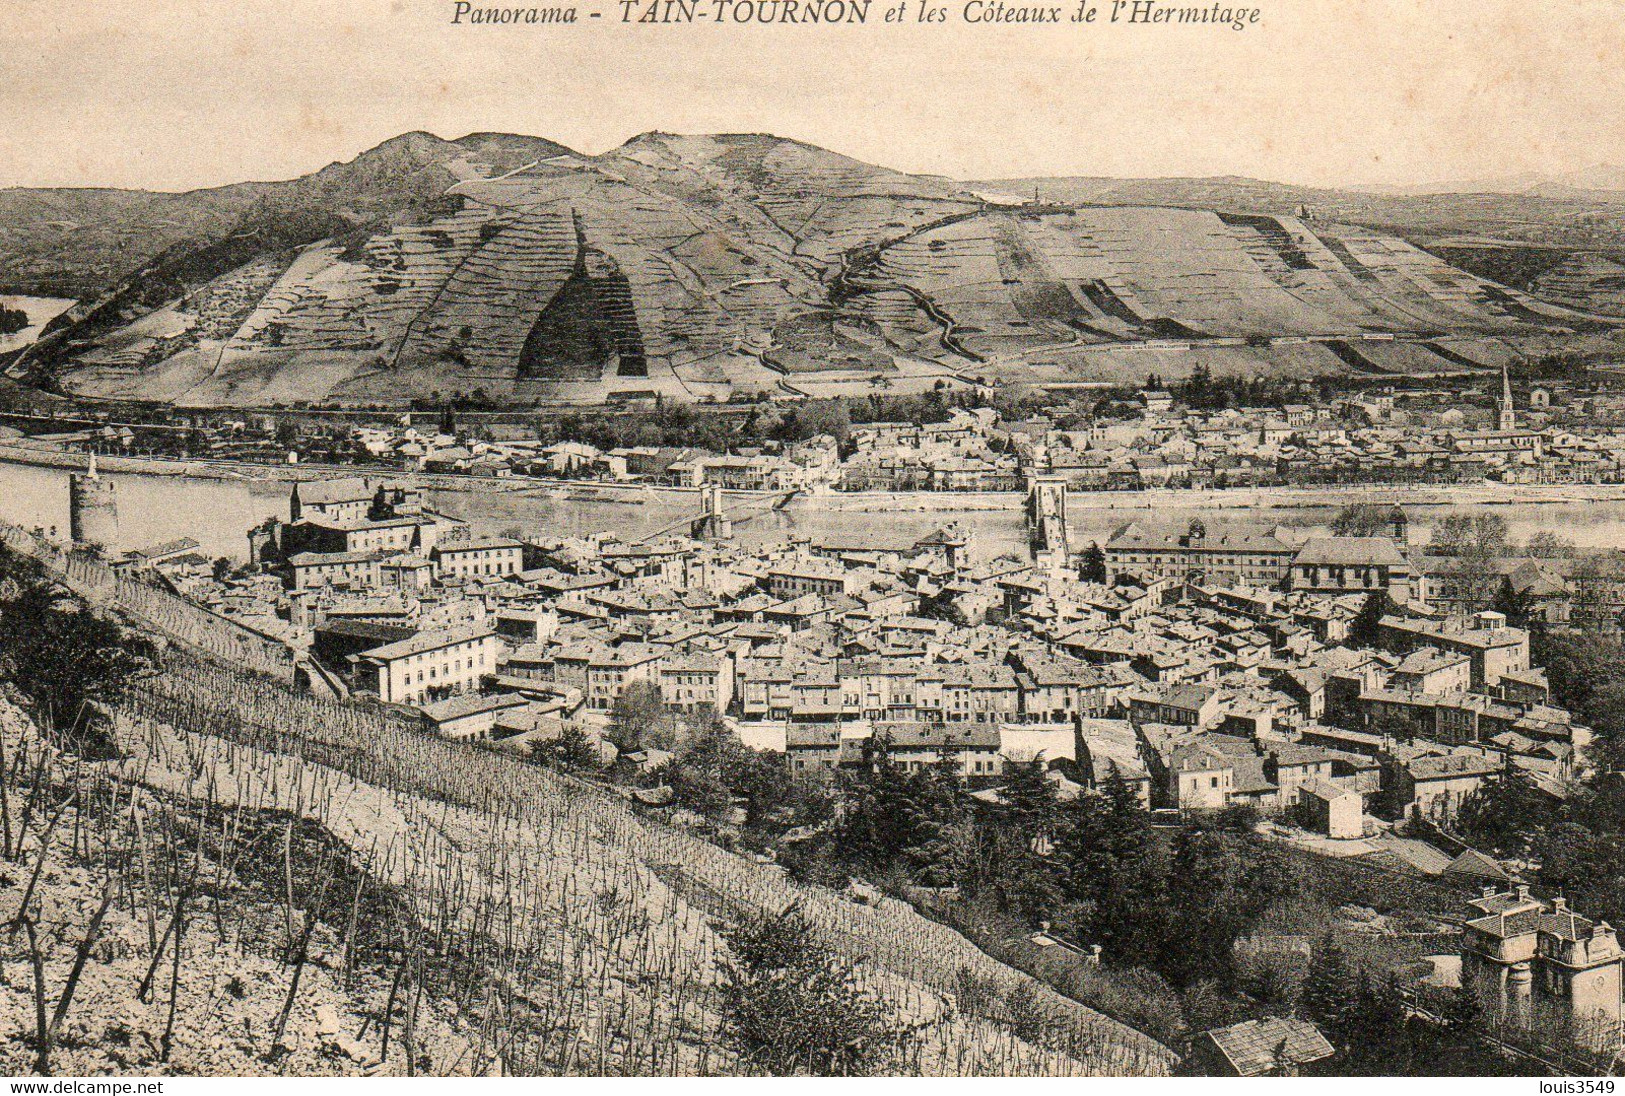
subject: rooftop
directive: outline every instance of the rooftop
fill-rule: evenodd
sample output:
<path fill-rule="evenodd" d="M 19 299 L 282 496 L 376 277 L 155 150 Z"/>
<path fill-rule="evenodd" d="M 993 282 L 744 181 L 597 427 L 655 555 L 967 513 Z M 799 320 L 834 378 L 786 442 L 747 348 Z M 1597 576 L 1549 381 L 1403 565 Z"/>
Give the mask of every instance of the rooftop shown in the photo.
<path fill-rule="evenodd" d="M 456 644 L 494 637 L 495 633 L 490 624 L 464 624 L 457 627 L 421 632 L 411 637 L 364 652 L 358 657 L 371 660 L 388 661 L 445 648 Z"/>
<path fill-rule="evenodd" d="M 1331 1056 L 1335 1050 L 1313 1023 L 1293 1018 L 1268 1017 L 1205 1032 L 1241 1077 L 1255 1077 L 1273 1072 L 1285 1065 L 1298 1066 Z"/>
<path fill-rule="evenodd" d="M 1293 560 L 1296 565 L 1327 565 L 1407 567 L 1408 562 L 1392 539 L 1385 537 L 1326 537 L 1310 539 L 1300 550 Z"/>

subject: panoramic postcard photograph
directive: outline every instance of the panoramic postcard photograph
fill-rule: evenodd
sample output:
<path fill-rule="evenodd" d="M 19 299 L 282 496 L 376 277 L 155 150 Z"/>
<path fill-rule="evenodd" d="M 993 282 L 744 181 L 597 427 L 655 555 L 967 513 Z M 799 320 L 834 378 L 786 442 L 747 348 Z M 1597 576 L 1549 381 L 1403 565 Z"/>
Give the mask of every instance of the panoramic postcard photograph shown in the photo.
<path fill-rule="evenodd" d="M 199 1094 L 240 1078 L 439 1078 L 434 1091 L 516 1077 L 1119 1078 L 1169 1088 L 1216 1078 L 1475 1077 L 1521 1092 L 1611 1093 L 1625 1054 L 1625 7 L 1605 0 L 385 0 L 8 0 L 0 71 L 0 1074 L 9 1093 Z"/>

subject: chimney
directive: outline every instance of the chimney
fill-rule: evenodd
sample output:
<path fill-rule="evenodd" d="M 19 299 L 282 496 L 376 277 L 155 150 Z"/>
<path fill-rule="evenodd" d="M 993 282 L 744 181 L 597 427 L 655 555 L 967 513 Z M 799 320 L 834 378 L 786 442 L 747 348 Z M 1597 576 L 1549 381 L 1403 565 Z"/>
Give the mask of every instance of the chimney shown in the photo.
<path fill-rule="evenodd" d="M 1489 885 L 1485 885 L 1481 887 L 1481 898 L 1488 899 L 1493 897 L 1498 893 L 1496 887 Z"/>
<path fill-rule="evenodd" d="M 1559 914 L 1565 912 L 1567 908 L 1566 903 L 1566 898 L 1562 897 L 1554 897 L 1552 900 L 1552 908 L 1554 913 Z"/>
<path fill-rule="evenodd" d="M 1529 897 L 1529 886 L 1526 884 L 1518 884 L 1516 888 L 1516 896 L 1519 901 L 1526 901 Z"/>

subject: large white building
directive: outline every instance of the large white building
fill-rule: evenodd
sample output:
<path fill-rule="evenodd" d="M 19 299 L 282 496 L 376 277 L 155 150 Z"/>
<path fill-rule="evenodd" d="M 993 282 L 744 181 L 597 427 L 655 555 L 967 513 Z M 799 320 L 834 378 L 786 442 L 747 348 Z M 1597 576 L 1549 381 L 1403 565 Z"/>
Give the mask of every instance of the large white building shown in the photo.
<path fill-rule="evenodd" d="M 517 540 L 499 538 L 490 538 L 459 543 L 438 545 L 430 550 L 429 554 L 436 567 L 436 575 L 438 579 L 507 576 L 516 574 L 522 570 L 523 545 Z"/>
<path fill-rule="evenodd" d="M 407 638 L 353 656 L 365 671 L 362 678 L 364 684 L 374 687 L 381 700 L 392 703 L 419 704 L 429 699 L 452 695 L 476 687 L 483 676 L 496 674 L 499 643 L 494 628 L 485 623 L 419 633 Z"/>

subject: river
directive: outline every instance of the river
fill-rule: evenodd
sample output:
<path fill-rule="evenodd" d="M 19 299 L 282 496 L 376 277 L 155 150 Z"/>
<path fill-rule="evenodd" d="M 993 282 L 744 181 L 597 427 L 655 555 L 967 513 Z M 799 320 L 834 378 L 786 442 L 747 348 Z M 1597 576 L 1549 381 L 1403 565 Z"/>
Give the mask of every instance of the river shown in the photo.
<path fill-rule="evenodd" d="M 7 294 L 0 296 L 0 307 L 23 311 L 28 317 L 29 325 L 21 330 L 10 334 L 0 334 L 0 354 L 19 349 L 34 342 L 47 324 L 76 303 L 73 299 L 37 297 Z"/>
<path fill-rule="evenodd" d="M 114 473 L 119 499 L 120 549 L 140 548 L 184 537 L 196 538 L 208 554 L 245 558 L 247 530 L 270 516 L 286 517 L 288 483 Z M 623 503 L 556 499 L 537 487 L 521 491 L 477 487 L 466 490 L 430 489 L 427 499 L 435 510 L 470 521 L 478 533 L 497 534 L 516 529 L 526 537 L 570 536 L 609 531 L 628 539 L 650 534 L 692 515 L 697 502 L 693 495 L 654 494 Z M 921 512 L 869 513 L 821 508 L 817 499 L 801 499 L 784 511 L 761 514 L 737 525 L 736 543 L 748 547 L 793 536 L 857 539 L 871 535 L 886 544 L 923 538 L 951 520 L 974 532 L 973 551 L 978 558 L 1025 550 L 1025 532 L 1020 511 Z M 1105 540 L 1119 525 L 1132 520 L 1149 529 L 1182 530 L 1193 518 L 1206 521 L 1210 535 L 1239 524 L 1295 526 L 1307 530 L 1322 530 L 1335 508 L 1309 499 L 1248 510 L 1223 505 L 1223 495 L 1215 492 L 1213 506 L 1192 499 L 1185 505 L 1150 509 L 1126 495 L 1071 495 L 1067 504 L 1075 544 Z M 1425 540 L 1429 525 L 1448 512 L 1495 512 L 1506 518 L 1513 541 L 1523 541 L 1537 531 L 1551 530 L 1589 549 L 1625 546 L 1625 501 L 1561 501 L 1500 504 L 1407 506 L 1413 539 Z M 67 530 L 67 470 L 0 462 L 0 517 L 26 527 Z"/>

